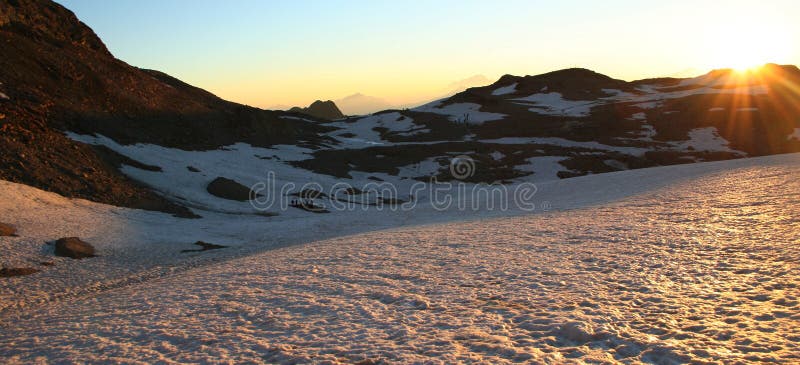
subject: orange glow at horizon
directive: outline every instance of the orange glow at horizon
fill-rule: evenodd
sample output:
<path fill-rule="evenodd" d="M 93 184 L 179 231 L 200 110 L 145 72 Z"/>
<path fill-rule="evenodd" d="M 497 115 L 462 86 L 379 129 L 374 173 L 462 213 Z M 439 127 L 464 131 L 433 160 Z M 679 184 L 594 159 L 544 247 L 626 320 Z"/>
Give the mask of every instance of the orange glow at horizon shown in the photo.
<path fill-rule="evenodd" d="M 791 58 L 794 43 L 789 30 L 775 24 L 770 24 L 765 21 L 758 21 L 746 17 L 730 19 L 727 26 L 716 26 L 712 28 L 706 29 L 706 48 L 703 53 L 708 57 L 708 69 L 731 68 L 740 72 L 756 69 L 769 62 L 777 62 Z"/>

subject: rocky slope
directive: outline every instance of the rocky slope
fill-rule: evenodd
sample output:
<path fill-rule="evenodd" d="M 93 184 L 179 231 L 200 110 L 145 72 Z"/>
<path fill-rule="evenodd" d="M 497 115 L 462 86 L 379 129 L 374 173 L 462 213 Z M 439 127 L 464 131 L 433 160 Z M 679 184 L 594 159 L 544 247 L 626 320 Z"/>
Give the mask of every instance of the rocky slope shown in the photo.
<path fill-rule="evenodd" d="M 65 195 L 118 205 L 166 211 L 191 216 L 189 211 L 165 200 L 139 184 L 120 174 L 104 153 L 65 137 L 63 131 L 70 130 L 85 133 L 100 133 L 126 143 L 147 142 L 187 149 L 215 148 L 239 141 L 265 146 L 277 143 L 294 143 L 299 139 L 315 141 L 320 128 L 303 121 L 280 119 L 282 113 L 267 111 L 225 101 L 203 90 L 193 87 L 160 72 L 139 69 L 114 58 L 94 32 L 63 7 L 48 0 L 0 1 L 0 93 L 0 178 L 31 185 Z"/>
<path fill-rule="evenodd" d="M 568 69 L 535 76 L 504 76 L 492 85 L 469 89 L 452 97 L 412 109 L 381 112 L 365 118 L 353 118 L 329 124 L 341 129 L 330 134 L 351 146 L 358 145 L 362 149 L 346 148 L 319 150 L 297 165 L 323 173 L 344 176 L 348 170 L 395 173 L 398 166 L 434 161 L 440 165 L 441 177 L 445 179 L 447 163 L 454 155 L 468 155 L 476 164 L 475 181 L 490 182 L 516 178 L 555 169 L 560 178 L 643 167 L 800 151 L 800 70 L 796 67 L 769 64 L 757 72 L 741 73 L 730 70 L 717 70 L 696 78 L 682 79 L 655 79 L 630 82 L 615 79 L 584 69 Z M 377 162 L 375 155 L 392 157 Z"/>
<path fill-rule="evenodd" d="M 666 78 L 625 82 L 586 69 L 568 69 L 535 76 L 504 76 L 490 86 L 478 87 L 413 109 L 389 110 L 370 115 L 328 121 L 308 115 L 262 110 L 229 102 L 157 71 L 138 69 L 114 58 L 93 32 L 62 6 L 43 0 L 24 0 L 0 3 L 0 65 L 0 179 L 20 182 L 64 195 L 118 205 L 166 211 L 184 216 L 194 215 L 185 207 L 226 212 L 253 212 L 249 201 L 226 201 L 207 192 L 212 180 L 225 177 L 247 187 L 264 180 L 265 172 L 274 173 L 279 181 L 300 185 L 313 181 L 325 190 L 342 182 L 357 187 L 381 181 L 403 189 L 419 181 L 458 179 L 470 183 L 502 183 L 547 180 L 653 166 L 800 151 L 800 71 L 794 66 L 766 65 L 760 72 L 744 74 L 725 69 L 689 79 Z M 465 173 L 454 174 L 454 166 L 466 167 Z"/>

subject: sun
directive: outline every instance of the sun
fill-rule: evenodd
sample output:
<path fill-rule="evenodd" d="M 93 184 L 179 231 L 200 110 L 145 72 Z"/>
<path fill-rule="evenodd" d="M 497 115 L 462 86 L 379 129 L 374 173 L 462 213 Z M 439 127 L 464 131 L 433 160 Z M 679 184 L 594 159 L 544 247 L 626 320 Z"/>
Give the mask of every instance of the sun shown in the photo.
<path fill-rule="evenodd" d="M 709 68 L 731 68 L 740 72 L 752 71 L 767 63 L 778 63 L 785 62 L 790 56 L 793 45 L 789 36 L 790 33 L 778 27 L 761 24 L 742 25 L 738 22 L 732 25 L 719 27 L 708 33 L 704 53 L 708 56 Z"/>

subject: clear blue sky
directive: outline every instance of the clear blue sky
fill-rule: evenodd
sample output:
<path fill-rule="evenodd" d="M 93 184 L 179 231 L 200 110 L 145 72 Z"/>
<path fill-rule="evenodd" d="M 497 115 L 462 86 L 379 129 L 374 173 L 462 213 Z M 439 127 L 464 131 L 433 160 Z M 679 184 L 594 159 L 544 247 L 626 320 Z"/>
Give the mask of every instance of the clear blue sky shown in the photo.
<path fill-rule="evenodd" d="M 277 104 L 300 105 L 319 99 L 335 99 L 358 91 L 400 103 L 433 97 L 451 82 L 481 73 L 493 80 L 503 74 L 536 74 L 562 68 L 580 66 L 626 80 L 671 75 L 690 69 L 699 73 L 713 68 L 771 62 L 799 64 L 800 1 L 530 1 L 472 1 L 462 0 L 398 1 L 136 0 L 58 0 L 97 32 L 114 55 L 133 65 L 161 70 L 230 100 L 263 107 Z"/>

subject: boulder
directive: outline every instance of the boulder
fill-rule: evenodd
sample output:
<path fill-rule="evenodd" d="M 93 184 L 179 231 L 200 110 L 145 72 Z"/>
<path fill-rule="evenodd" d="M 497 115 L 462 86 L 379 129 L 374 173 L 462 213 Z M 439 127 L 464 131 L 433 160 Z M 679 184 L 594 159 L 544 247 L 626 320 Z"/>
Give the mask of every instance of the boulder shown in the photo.
<path fill-rule="evenodd" d="M 0 277 L 12 277 L 28 275 L 41 271 L 36 269 L 30 268 L 0 268 Z"/>
<path fill-rule="evenodd" d="M 0 223 L 0 236 L 16 236 L 16 229 L 14 226 L 7 224 L 3 223 Z"/>
<path fill-rule="evenodd" d="M 198 249 L 188 250 L 182 250 L 181 253 L 195 252 L 199 252 L 225 248 L 229 246 L 226 246 L 200 241 L 193 243 L 201 248 Z"/>
<path fill-rule="evenodd" d="M 95 250 L 93 246 L 83 241 L 76 237 L 68 237 L 66 238 L 62 238 L 56 241 L 55 246 L 55 253 L 57 256 L 68 257 L 75 259 L 79 259 L 93 257 L 95 256 Z"/>
<path fill-rule="evenodd" d="M 247 187 L 233 180 L 222 177 L 218 177 L 208 184 L 207 189 L 208 192 L 213 195 L 224 199 L 240 201 L 246 201 L 250 200 L 250 188 Z"/>

